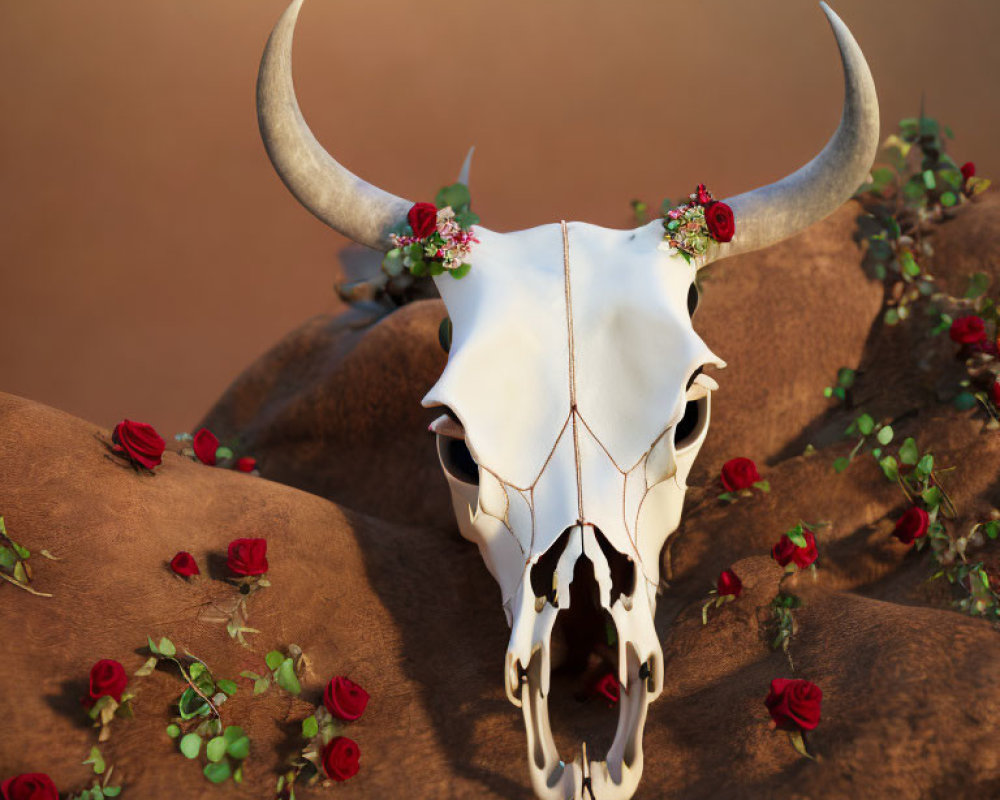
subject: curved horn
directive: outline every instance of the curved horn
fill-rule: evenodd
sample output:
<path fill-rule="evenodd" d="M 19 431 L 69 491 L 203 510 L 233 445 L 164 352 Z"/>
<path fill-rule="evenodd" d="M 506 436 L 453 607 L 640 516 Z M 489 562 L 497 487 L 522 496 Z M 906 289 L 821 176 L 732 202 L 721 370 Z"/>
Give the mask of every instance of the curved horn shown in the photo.
<path fill-rule="evenodd" d="M 294 92 L 291 65 L 293 31 L 303 0 L 293 0 L 273 29 L 262 56 L 257 83 L 257 106 L 259 127 L 266 150 L 279 176 L 297 199 L 313 214 L 328 225 L 356 242 L 384 251 L 393 247 L 387 234 L 405 219 L 412 204 L 362 180 L 342 166 L 323 149 L 310 130 L 301 113 Z"/>
<path fill-rule="evenodd" d="M 879 139 L 879 108 L 874 85 L 869 68 L 858 45 L 847 27 L 825 2 L 821 2 L 837 41 L 843 64 L 845 79 L 845 102 L 839 127 L 819 155 L 797 171 L 777 182 L 726 200 L 733 210 L 736 224 L 736 236 L 732 242 L 721 244 L 709 260 L 716 260 L 740 253 L 759 249 L 791 236 L 832 213 L 864 183 L 875 157 Z"/>
<path fill-rule="evenodd" d="M 463 163 L 458 177 L 457 182 L 469 187 L 471 164 L 475 149 L 475 145 L 471 146 Z"/>

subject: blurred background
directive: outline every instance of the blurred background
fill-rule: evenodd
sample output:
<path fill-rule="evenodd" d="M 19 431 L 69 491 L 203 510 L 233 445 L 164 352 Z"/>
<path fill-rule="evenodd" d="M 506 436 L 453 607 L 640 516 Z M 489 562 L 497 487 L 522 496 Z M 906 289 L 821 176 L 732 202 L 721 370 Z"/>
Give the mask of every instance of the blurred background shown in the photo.
<path fill-rule="evenodd" d="M 165 437 L 190 428 L 246 365 L 304 319 L 341 307 L 334 290 L 345 240 L 302 209 L 275 176 L 258 138 L 253 88 L 261 50 L 285 0 L 91 0 L 0 3 L 0 68 L 6 77 L 0 100 L 0 293 L 0 390 L 36 399 L 110 428 L 123 416 L 153 423 Z M 657 0 L 507 0 L 503 3 L 306 0 L 296 33 L 295 72 L 299 103 L 316 136 L 339 161 L 371 182 L 413 200 L 431 200 L 438 187 L 453 180 L 469 144 L 477 145 L 472 181 L 474 206 L 488 228 L 510 230 L 567 218 L 614 227 L 631 225 L 630 199 L 679 198 L 703 181 L 720 197 L 779 179 L 818 153 L 838 122 L 842 97 L 840 64 L 829 28 L 814 0 Z M 1000 179 L 1000 47 L 1000 3 L 986 0 L 837 0 L 832 4 L 852 29 L 868 58 L 880 95 L 884 137 L 926 97 L 926 111 L 954 129 L 950 151 L 959 163 L 975 160 L 981 175 Z"/>

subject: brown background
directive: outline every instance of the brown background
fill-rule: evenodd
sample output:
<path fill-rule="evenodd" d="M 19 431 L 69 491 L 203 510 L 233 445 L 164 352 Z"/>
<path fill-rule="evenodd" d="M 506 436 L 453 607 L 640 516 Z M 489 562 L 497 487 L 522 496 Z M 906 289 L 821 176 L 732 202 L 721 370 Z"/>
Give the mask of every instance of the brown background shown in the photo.
<path fill-rule="evenodd" d="M 166 435 L 189 428 L 246 364 L 303 319 L 339 306 L 333 291 L 342 239 L 301 209 L 272 173 L 257 134 L 253 98 L 257 64 L 264 41 L 285 2 L 233 0 L 36 0 L 0 4 L 0 187 L 0 292 L 0 388 L 59 407 L 106 426 L 126 416 L 154 423 Z M 817 152 L 838 121 L 841 96 L 840 64 L 823 15 L 812 0 L 677 2 L 567 0 L 446 3 L 308 0 L 299 23 L 295 64 L 300 105 L 321 142 L 352 170 L 398 194 L 424 200 L 453 177 L 468 145 L 477 144 L 472 193 L 486 226 L 505 231 L 565 218 L 619 227 L 628 225 L 630 198 L 678 196 L 703 180 L 722 197 L 783 176 Z M 988 0 L 840 0 L 833 5 L 854 31 L 871 64 L 882 103 L 884 131 L 917 110 L 922 90 L 930 113 L 953 126 L 955 158 L 976 160 L 981 174 L 1000 178 L 999 4 Z"/>

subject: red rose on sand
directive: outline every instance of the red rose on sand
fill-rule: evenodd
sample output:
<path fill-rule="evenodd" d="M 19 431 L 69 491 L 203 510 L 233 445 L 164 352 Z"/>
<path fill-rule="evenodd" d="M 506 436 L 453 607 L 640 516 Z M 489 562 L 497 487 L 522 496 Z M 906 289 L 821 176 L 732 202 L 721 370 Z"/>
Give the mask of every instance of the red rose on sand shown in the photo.
<path fill-rule="evenodd" d="M 994 405 L 1000 407 L 1000 380 L 994 382 L 990 388 L 990 397 Z"/>
<path fill-rule="evenodd" d="M 597 683 L 594 688 L 594 692 L 602 696 L 608 700 L 610 704 L 617 703 L 620 697 L 620 685 L 616 676 L 612 673 L 608 671 Z"/>
<path fill-rule="evenodd" d="M 200 570 L 193 556 L 185 551 L 177 553 L 170 562 L 170 567 L 174 573 L 183 577 L 188 577 L 200 574 Z"/>
<path fill-rule="evenodd" d="M 976 174 L 976 167 L 974 163 L 970 161 L 963 164 L 960 170 L 964 180 L 967 181 Z"/>
<path fill-rule="evenodd" d="M 57 790 L 49 775 L 42 773 L 26 773 L 9 778 L 0 783 L 0 796 L 5 800 L 59 800 Z"/>
<path fill-rule="evenodd" d="M 705 184 L 698 184 L 695 194 L 695 201 L 700 205 L 705 206 L 713 202 L 712 194 L 706 188 Z"/>
<path fill-rule="evenodd" d="M 721 471 L 721 481 L 726 490 L 732 492 L 751 488 L 754 483 L 759 481 L 760 477 L 754 462 L 750 458 L 738 457 L 725 462 Z"/>
<path fill-rule="evenodd" d="M 115 427 L 112 436 L 113 447 L 112 452 L 125 457 L 132 462 L 151 470 L 160 464 L 165 447 L 165 442 L 151 425 L 125 419 Z"/>
<path fill-rule="evenodd" d="M 324 705 L 334 716 L 344 720 L 351 721 L 359 719 L 363 713 L 369 700 L 369 694 L 361 687 L 346 677 L 338 676 L 330 680 L 324 692 Z"/>
<path fill-rule="evenodd" d="M 742 582 L 736 573 L 731 569 L 726 569 L 720 575 L 717 582 L 717 592 L 719 596 L 732 596 L 735 598 L 739 596 L 742 590 Z"/>
<path fill-rule="evenodd" d="M 266 558 L 267 542 L 264 538 L 242 538 L 231 541 L 228 547 L 227 565 L 232 572 L 238 575 L 249 576 L 264 574 L 268 569 L 268 563 Z"/>
<path fill-rule="evenodd" d="M 764 702 L 768 709 L 773 720 L 779 728 L 793 730 L 797 728 L 806 731 L 813 730 L 819 724 L 821 712 L 822 691 L 815 683 L 801 679 L 774 679 L 771 683 L 770 691 Z"/>
<path fill-rule="evenodd" d="M 950 338 L 957 343 L 966 344 L 974 344 L 982 341 L 985 337 L 985 328 L 983 320 L 979 317 L 975 315 L 970 315 L 954 320 L 949 331 Z"/>
<path fill-rule="evenodd" d="M 195 454 L 199 461 L 207 465 L 214 466 L 216 463 L 216 452 L 219 446 L 219 442 L 216 436 L 206 429 L 202 428 L 194 435 L 192 444 Z"/>
<path fill-rule="evenodd" d="M 893 533 L 901 542 L 908 545 L 913 543 L 917 539 L 922 537 L 927 533 L 929 522 L 929 514 L 924 510 L 913 505 L 897 520 Z"/>
<path fill-rule="evenodd" d="M 730 207 L 724 203 L 716 201 L 705 207 L 705 217 L 709 232 L 713 239 L 719 242 L 728 242 L 732 240 L 735 232 L 735 222 L 733 213 Z"/>
<path fill-rule="evenodd" d="M 806 543 L 803 548 L 796 545 L 787 534 L 783 535 L 779 542 L 772 547 L 772 556 L 779 565 L 783 567 L 792 562 L 801 568 L 808 567 L 816 560 L 818 553 L 814 535 L 808 531 L 803 531 L 803 537 Z"/>
<path fill-rule="evenodd" d="M 121 702 L 122 695 L 128 683 L 128 678 L 123 666 L 117 661 L 110 659 L 102 659 L 94 664 L 90 671 L 88 697 L 83 698 L 82 702 L 85 707 L 90 708 L 103 696 L 110 696 L 117 702 Z"/>
<path fill-rule="evenodd" d="M 414 205 L 409 211 L 407 217 L 409 223 L 413 231 L 414 236 L 418 238 L 427 238 L 436 231 L 437 219 L 437 208 L 431 203 L 422 202 Z"/>
<path fill-rule="evenodd" d="M 242 457 L 237 460 L 234 466 L 237 471 L 245 472 L 248 473 L 253 471 L 256 467 L 256 460 L 252 457 Z"/>
<path fill-rule="evenodd" d="M 324 749 L 322 755 L 323 768 L 328 777 L 337 781 L 344 781 L 352 777 L 359 771 L 359 749 L 357 744 L 349 738 L 341 736 L 333 739 Z"/>

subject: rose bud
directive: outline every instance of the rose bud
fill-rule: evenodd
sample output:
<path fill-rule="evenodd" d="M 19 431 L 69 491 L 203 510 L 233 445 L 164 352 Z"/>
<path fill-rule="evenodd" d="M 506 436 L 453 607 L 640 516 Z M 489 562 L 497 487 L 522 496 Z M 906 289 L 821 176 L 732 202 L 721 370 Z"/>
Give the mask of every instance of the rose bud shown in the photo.
<path fill-rule="evenodd" d="M 0 783 L 0 796 L 5 800 L 59 800 L 57 790 L 49 775 L 42 773 L 25 773 L 7 779 Z"/>
<path fill-rule="evenodd" d="M 240 538 L 229 543 L 228 550 L 227 565 L 232 572 L 238 575 L 249 576 L 261 575 L 268 571 L 268 563 L 266 558 L 267 542 L 264 538 Z"/>
<path fill-rule="evenodd" d="M 735 232 L 735 222 L 733 213 L 730 207 L 724 203 L 716 201 L 709 204 L 705 209 L 705 217 L 709 232 L 712 238 L 719 242 L 728 242 L 732 240 Z"/>
<path fill-rule="evenodd" d="M 754 462 L 750 458 L 738 457 L 725 462 L 721 471 L 721 480 L 725 489 L 730 492 L 751 488 L 754 483 L 760 480 L 757 468 Z"/>
<path fill-rule="evenodd" d="M 957 343 L 964 344 L 974 344 L 982 341 L 985 337 L 985 328 L 984 321 L 979 317 L 975 315 L 969 315 L 953 320 L 949 333 L 951 339 Z"/>
<path fill-rule="evenodd" d="M 407 218 L 415 237 L 423 239 L 428 237 L 436 231 L 437 221 L 437 209 L 433 203 L 420 202 L 412 206 L 408 213 Z"/>
<path fill-rule="evenodd" d="M 792 555 L 792 559 L 797 566 L 804 569 L 810 565 L 816 560 L 818 553 L 814 535 L 809 531 L 804 531 L 803 536 L 806 542 L 806 546 L 802 547 L 796 546 L 795 550 Z"/>
<path fill-rule="evenodd" d="M 801 679 L 774 679 L 771 683 L 770 691 L 764 702 L 778 728 L 789 730 L 800 729 L 804 731 L 813 730 L 819 724 L 821 712 L 822 691 L 815 683 Z"/>
<path fill-rule="evenodd" d="M 779 542 L 774 545 L 771 552 L 773 558 L 780 566 L 784 567 L 792 561 L 796 549 L 796 546 L 787 535 L 783 535 Z"/>
<path fill-rule="evenodd" d="M 117 702 L 121 703 L 121 697 L 128 683 L 128 678 L 123 666 L 115 660 L 109 659 L 102 659 L 95 663 L 90 671 L 88 696 L 82 699 L 82 704 L 89 709 L 103 696 L 110 696 Z"/>
<path fill-rule="evenodd" d="M 700 205 L 705 206 L 713 202 L 712 194 L 706 188 L 705 184 L 698 184 L 695 194 L 694 201 Z"/>
<path fill-rule="evenodd" d="M 192 445 L 196 456 L 203 464 L 214 466 L 216 463 L 216 454 L 219 444 L 217 437 L 208 430 L 203 427 L 194 434 Z"/>
<path fill-rule="evenodd" d="M 338 781 L 344 781 L 352 777 L 359 771 L 359 749 L 357 744 L 349 738 L 341 736 L 333 739 L 324 749 L 322 755 L 322 763 L 324 771 L 329 778 Z"/>
<path fill-rule="evenodd" d="M 960 169 L 964 181 L 967 181 L 976 174 L 976 166 L 972 161 L 964 163 Z"/>
<path fill-rule="evenodd" d="M 112 435 L 112 452 L 125 457 L 132 463 L 151 470 L 160 464 L 165 447 L 165 442 L 151 425 L 126 419 L 119 423 L 115 428 Z"/>
<path fill-rule="evenodd" d="M 200 570 L 193 556 L 184 550 L 176 554 L 170 562 L 170 567 L 174 573 L 183 577 L 189 577 L 200 574 Z"/>
<path fill-rule="evenodd" d="M 620 685 L 616 676 L 612 673 L 608 672 L 598 681 L 594 687 L 594 692 L 606 698 L 609 702 L 612 705 L 618 702 L 620 697 Z"/>
<path fill-rule="evenodd" d="M 726 569 L 720 575 L 717 582 L 717 592 L 719 596 L 730 596 L 737 598 L 740 594 L 742 590 L 742 581 L 732 569 Z"/>
<path fill-rule="evenodd" d="M 996 380 L 991 386 L 989 392 L 991 400 L 996 407 L 1000 408 L 1000 380 Z"/>
<path fill-rule="evenodd" d="M 238 471 L 248 473 L 253 471 L 256 467 L 256 459 L 252 457 L 240 457 L 235 463 L 234 468 Z"/>
<path fill-rule="evenodd" d="M 929 515 L 925 510 L 912 505 L 896 522 L 893 534 L 902 543 L 910 545 L 917 539 L 922 537 L 927 533 L 929 522 Z"/>
<path fill-rule="evenodd" d="M 324 705 L 333 716 L 348 721 L 354 721 L 360 718 L 364 711 L 369 700 L 369 694 L 361 687 L 344 676 L 338 676 L 330 680 L 324 692 Z"/>

